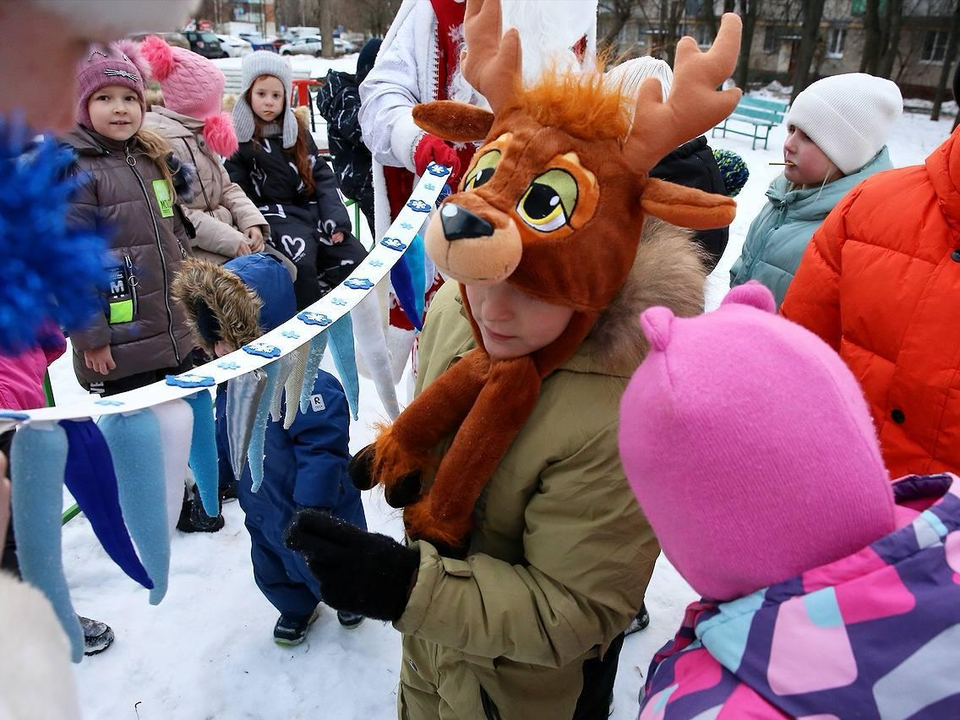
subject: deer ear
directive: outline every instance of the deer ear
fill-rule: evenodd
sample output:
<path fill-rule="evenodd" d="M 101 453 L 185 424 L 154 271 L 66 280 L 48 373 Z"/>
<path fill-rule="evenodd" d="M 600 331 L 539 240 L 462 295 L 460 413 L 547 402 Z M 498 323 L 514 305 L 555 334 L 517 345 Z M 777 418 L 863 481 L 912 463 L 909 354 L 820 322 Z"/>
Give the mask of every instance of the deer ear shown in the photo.
<path fill-rule="evenodd" d="M 645 185 L 641 201 L 641 208 L 647 214 L 665 221 L 676 226 L 702 230 L 726 227 L 733 221 L 736 213 L 736 203 L 728 197 L 682 186 L 671 182 L 650 178 Z"/>
<path fill-rule="evenodd" d="M 494 121 L 494 114 L 489 111 L 466 103 L 444 100 L 416 105 L 413 109 L 413 119 L 420 128 L 445 140 L 456 142 L 468 142 L 482 140 L 486 137 Z"/>

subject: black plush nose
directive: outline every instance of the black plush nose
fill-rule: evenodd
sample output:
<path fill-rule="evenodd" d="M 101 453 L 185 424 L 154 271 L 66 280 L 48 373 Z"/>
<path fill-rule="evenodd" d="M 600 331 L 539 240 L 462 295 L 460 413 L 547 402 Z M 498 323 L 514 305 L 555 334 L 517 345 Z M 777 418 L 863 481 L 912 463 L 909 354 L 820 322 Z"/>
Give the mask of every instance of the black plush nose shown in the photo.
<path fill-rule="evenodd" d="M 440 210 L 441 222 L 445 238 L 449 241 L 453 241 L 466 238 L 488 237 L 493 235 L 494 231 L 493 225 L 479 216 L 460 206 L 448 202 L 443 204 Z"/>

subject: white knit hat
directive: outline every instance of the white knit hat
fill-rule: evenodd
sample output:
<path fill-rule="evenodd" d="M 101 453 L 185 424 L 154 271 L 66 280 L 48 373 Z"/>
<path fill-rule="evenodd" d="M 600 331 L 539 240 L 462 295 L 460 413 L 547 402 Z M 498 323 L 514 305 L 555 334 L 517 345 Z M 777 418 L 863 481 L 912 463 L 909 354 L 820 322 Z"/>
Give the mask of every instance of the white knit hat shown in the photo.
<path fill-rule="evenodd" d="M 787 116 L 786 123 L 800 128 L 845 175 L 855 173 L 870 161 L 884 146 L 894 123 L 902 113 L 903 101 L 898 85 L 889 80 L 862 73 L 849 73 L 827 77 L 812 84 L 798 95 Z"/>
<path fill-rule="evenodd" d="M 635 98 L 643 81 L 649 77 L 654 77 L 660 82 L 663 100 L 666 100 L 670 92 L 673 80 L 673 73 L 668 63 L 650 56 L 644 56 L 623 62 L 607 72 L 606 76 L 611 83 L 615 85 L 621 83 L 622 93 L 625 98 Z"/>
<path fill-rule="evenodd" d="M 298 134 L 298 122 L 292 110 L 290 101 L 292 90 L 292 70 L 289 60 L 269 51 L 257 51 L 243 57 L 242 64 L 242 86 L 232 112 L 234 125 L 238 141 L 242 143 L 252 139 L 255 128 L 254 114 L 245 97 L 247 91 L 259 76 L 266 75 L 273 76 L 280 80 L 284 88 L 285 98 L 285 106 L 282 125 L 282 144 L 285 149 L 292 147 L 296 142 Z"/>

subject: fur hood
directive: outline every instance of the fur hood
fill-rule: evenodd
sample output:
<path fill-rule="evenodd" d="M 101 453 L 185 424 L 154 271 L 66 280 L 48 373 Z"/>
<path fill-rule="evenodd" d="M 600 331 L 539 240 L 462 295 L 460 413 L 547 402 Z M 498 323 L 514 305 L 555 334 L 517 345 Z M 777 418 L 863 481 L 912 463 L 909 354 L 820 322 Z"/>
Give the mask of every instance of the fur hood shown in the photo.
<path fill-rule="evenodd" d="M 573 360 L 576 365 L 577 358 L 588 358 L 606 370 L 629 378 L 641 363 L 650 347 L 639 325 L 639 315 L 652 306 L 667 306 L 677 317 L 692 317 L 704 312 L 704 288 L 706 272 L 703 252 L 695 241 L 694 233 L 649 216 L 645 221 L 640 242 L 628 279 L 610 305 L 603 311 Z"/>
<path fill-rule="evenodd" d="M 260 311 L 263 305 L 262 299 L 235 274 L 216 264 L 195 258 L 187 258 L 183 264 L 183 268 L 172 284 L 171 293 L 175 301 L 181 305 L 186 313 L 187 323 L 197 344 L 211 357 L 215 357 L 214 348 L 200 334 L 197 323 L 197 317 L 200 305 L 204 304 L 209 308 L 220 324 L 222 339 L 234 348 L 240 348 L 264 334 L 260 324 Z"/>

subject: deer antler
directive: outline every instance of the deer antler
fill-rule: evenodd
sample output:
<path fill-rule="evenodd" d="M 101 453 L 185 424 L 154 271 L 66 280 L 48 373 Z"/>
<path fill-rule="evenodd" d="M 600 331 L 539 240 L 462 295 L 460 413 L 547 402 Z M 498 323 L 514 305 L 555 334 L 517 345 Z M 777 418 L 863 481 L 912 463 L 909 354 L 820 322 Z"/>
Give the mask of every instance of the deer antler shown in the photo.
<path fill-rule="evenodd" d="M 720 28 L 712 47 L 705 53 L 701 53 L 692 37 L 683 37 L 677 45 L 673 85 L 668 99 L 663 103 L 660 83 L 650 77 L 642 84 L 637 97 L 633 126 L 622 153 L 633 169 L 647 171 L 666 155 L 684 142 L 701 134 L 731 113 L 741 97 L 741 90 L 734 88 L 716 93 L 716 87 L 731 74 L 735 66 L 740 48 L 741 20 L 735 13 L 725 13 L 722 18 Z"/>
<path fill-rule="evenodd" d="M 486 98 L 494 112 L 504 109 L 519 92 L 521 85 L 522 61 L 519 33 L 514 27 L 501 36 L 502 28 L 502 12 L 500 0 L 467 0 L 464 25 L 465 45 L 467 49 L 461 54 L 461 67 L 464 78 Z"/>

